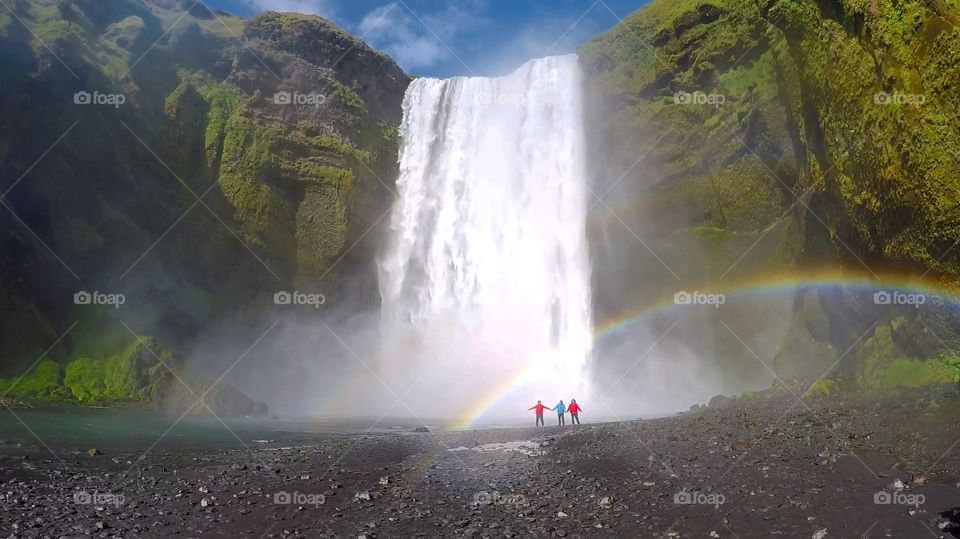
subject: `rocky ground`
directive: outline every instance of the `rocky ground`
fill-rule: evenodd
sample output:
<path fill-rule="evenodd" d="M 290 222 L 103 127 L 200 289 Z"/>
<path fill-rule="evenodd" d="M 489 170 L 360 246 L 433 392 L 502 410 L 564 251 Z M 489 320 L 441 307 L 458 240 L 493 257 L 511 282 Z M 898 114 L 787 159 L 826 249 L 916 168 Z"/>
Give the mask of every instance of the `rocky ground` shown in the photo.
<path fill-rule="evenodd" d="M 848 402 L 828 397 L 801 402 L 784 389 L 734 401 L 717 401 L 712 408 L 670 418 L 577 426 L 434 433 L 402 433 L 325 436 L 309 447 L 285 448 L 249 441 L 250 449 L 152 452 L 142 459 L 136 454 L 94 454 L 7 446 L 0 451 L 0 524 L 10 537 L 195 537 L 204 536 L 285 537 L 289 536 L 396 537 L 765 537 L 960 537 L 960 431 L 957 427 L 960 396 L 955 388 L 919 391 L 888 400 Z"/>

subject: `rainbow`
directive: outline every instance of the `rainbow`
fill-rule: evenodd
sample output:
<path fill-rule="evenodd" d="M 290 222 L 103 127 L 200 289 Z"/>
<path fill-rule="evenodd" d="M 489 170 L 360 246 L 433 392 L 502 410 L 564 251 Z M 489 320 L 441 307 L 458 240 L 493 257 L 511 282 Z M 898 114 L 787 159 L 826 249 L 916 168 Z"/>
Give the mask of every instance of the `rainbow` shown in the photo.
<path fill-rule="evenodd" d="M 839 287 L 866 291 L 881 290 L 922 293 L 939 297 L 950 302 L 960 304 L 960 282 L 943 282 L 930 278 L 888 273 L 879 274 L 848 269 L 820 268 L 802 271 L 794 271 L 730 281 L 688 288 L 702 292 L 723 294 L 728 297 L 740 297 L 786 295 L 800 290 L 812 288 Z M 595 345 L 616 334 L 627 331 L 632 327 L 655 318 L 675 311 L 679 306 L 674 305 L 672 294 L 657 301 L 607 319 L 595 326 L 594 335 Z M 455 424 L 459 429 L 474 425 L 525 380 L 528 368 L 521 368 L 516 375 L 490 391 L 486 396 L 459 416 Z"/>
<path fill-rule="evenodd" d="M 929 278 L 889 273 L 876 274 L 864 271 L 821 268 L 799 272 L 784 272 L 763 277 L 753 276 L 749 278 L 691 288 L 703 292 L 723 294 L 729 297 L 741 297 L 783 295 L 809 288 L 841 287 L 849 289 L 870 290 L 884 290 L 922 293 L 943 298 L 954 303 L 960 303 L 960 282 L 942 282 Z M 594 333 L 596 343 L 636 323 L 653 318 L 677 308 L 671 295 L 637 309 L 611 317 L 596 326 Z"/>
<path fill-rule="evenodd" d="M 502 384 L 494 387 L 482 398 L 477 400 L 475 404 L 468 408 L 456 418 L 452 425 L 452 429 L 464 429 L 469 428 L 474 425 L 490 410 L 494 409 L 498 403 L 515 389 L 521 386 L 530 373 L 530 367 L 525 365 L 520 368 Z"/>
<path fill-rule="evenodd" d="M 888 273 L 875 274 L 864 270 L 834 268 L 815 268 L 752 276 L 748 278 L 710 283 L 684 288 L 689 291 L 723 294 L 729 298 L 740 298 L 782 296 L 813 288 L 842 288 L 865 292 L 880 290 L 923 293 L 960 305 L 960 283 L 940 280 L 930 277 Z M 594 348 L 615 335 L 627 332 L 639 325 L 665 315 L 674 314 L 680 306 L 675 305 L 671 294 L 635 309 L 611 316 L 594 326 Z M 469 428 L 476 425 L 505 398 L 525 383 L 534 374 L 530 365 L 522 364 L 500 383 L 456 416 L 451 428 Z M 360 373 L 340 385 L 340 390 L 327 399 L 324 409 L 330 416 L 349 415 L 350 410 L 343 406 L 363 392 L 364 384 L 369 384 L 367 377 Z"/>

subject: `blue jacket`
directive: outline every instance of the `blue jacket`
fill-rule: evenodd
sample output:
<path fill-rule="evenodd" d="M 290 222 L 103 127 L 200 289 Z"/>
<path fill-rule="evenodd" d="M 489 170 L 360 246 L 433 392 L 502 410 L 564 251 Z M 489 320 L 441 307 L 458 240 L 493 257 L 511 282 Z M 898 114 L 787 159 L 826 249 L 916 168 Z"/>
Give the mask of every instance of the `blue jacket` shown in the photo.
<path fill-rule="evenodd" d="M 552 409 L 555 411 L 559 414 L 562 414 L 566 412 L 566 406 L 561 402 L 560 402 Z"/>

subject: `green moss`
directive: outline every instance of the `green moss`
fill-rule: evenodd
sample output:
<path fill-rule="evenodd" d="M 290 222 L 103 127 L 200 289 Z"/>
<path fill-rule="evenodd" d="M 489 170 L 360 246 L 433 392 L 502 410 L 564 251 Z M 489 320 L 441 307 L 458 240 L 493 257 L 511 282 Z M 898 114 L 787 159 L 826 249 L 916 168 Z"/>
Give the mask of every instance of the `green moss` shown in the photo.
<path fill-rule="evenodd" d="M 342 38 L 350 41 L 357 45 L 363 45 L 360 41 L 340 29 L 332 23 L 321 17 L 312 15 L 290 12 L 272 12 L 268 11 L 260 14 L 248 22 L 249 25 L 254 26 L 273 36 L 290 35 L 299 31 L 301 27 L 310 27 L 335 33 Z"/>
<path fill-rule="evenodd" d="M 296 162 L 296 168 L 302 180 L 313 180 L 324 184 L 331 185 L 348 192 L 352 184 L 354 178 L 352 170 L 320 164 L 313 160 L 309 159 L 301 159 Z"/>
<path fill-rule="evenodd" d="M 333 80 L 334 88 L 334 93 L 345 105 L 354 109 L 363 115 L 367 114 L 366 106 L 362 98 L 352 89 L 342 84 L 335 80 Z"/>
<path fill-rule="evenodd" d="M 858 351 L 861 359 L 856 376 L 859 387 L 870 392 L 916 387 L 947 382 L 955 379 L 956 372 L 948 359 L 942 358 L 923 360 L 910 357 L 895 341 L 894 336 L 901 327 L 908 323 L 904 318 L 893 319 L 889 325 L 878 326 L 871 338 L 864 342 Z"/>
<path fill-rule="evenodd" d="M 702 247 L 713 250 L 721 250 L 725 247 L 726 243 L 729 238 L 727 232 L 722 228 L 706 226 L 698 226 L 696 227 L 688 227 L 677 231 L 678 235 L 686 236 L 696 240 Z"/>
<path fill-rule="evenodd" d="M 69 396 L 62 386 L 63 373 L 60 365 L 49 358 L 45 358 L 32 369 L 20 378 L 0 379 L 0 395 L 6 395 L 18 398 L 45 400 L 57 400 L 64 399 Z"/>
<path fill-rule="evenodd" d="M 133 334 L 117 321 L 112 319 L 106 309 L 96 306 L 78 306 L 72 314 L 82 321 L 70 332 L 75 344 L 64 366 L 50 358 L 45 358 L 17 381 L 18 377 L 0 379 L 0 394 L 6 393 L 19 398 L 48 401 L 73 400 L 89 404 L 104 404 L 121 403 L 146 405 L 154 387 L 168 375 L 167 366 L 176 370 L 179 366 L 174 354 L 151 337 Z"/>
<path fill-rule="evenodd" d="M 298 248 L 297 265 L 312 273 L 325 272 L 331 262 L 343 248 L 347 235 L 348 220 L 347 207 L 342 203 L 343 195 L 338 187 L 320 184 L 310 186 L 305 190 L 303 200 L 298 208 L 296 236 Z"/>
<path fill-rule="evenodd" d="M 943 362 L 938 360 L 921 361 L 917 360 L 898 358 L 888 365 L 880 381 L 879 388 L 883 390 L 901 388 L 913 388 L 953 381 L 954 373 L 950 366 Z"/>
<path fill-rule="evenodd" d="M 72 397 L 82 402 L 95 402 L 100 400 L 104 394 L 106 386 L 102 363 L 86 357 L 80 357 L 69 364 L 67 368 L 66 386 L 71 393 Z"/>
<path fill-rule="evenodd" d="M 274 193 L 269 180 L 280 172 L 280 162 L 274 150 L 282 136 L 277 128 L 260 124 L 244 116 L 242 106 L 233 111 L 227 124 L 220 170 L 219 183 L 223 194 L 235 210 L 234 219 L 240 226 L 240 233 L 245 242 L 253 246 L 262 246 L 268 237 L 278 232 L 275 228 L 283 211 L 283 204 Z"/>
<path fill-rule="evenodd" d="M 655 0 L 579 50 L 586 77 L 587 94 L 598 113 L 590 118 L 597 176 L 618 178 L 643 154 L 642 169 L 624 177 L 617 187 L 636 200 L 617 214 L 680 276 L 682 289 L 723 278 L 757 282 L 800 268 L 868 263 L 878 274 L 885 267 L 938 275 L 951 286 L 960 278 L 960 257 L 943 253 L 960 238 L 955 212 L 960 193 L 960 20 L 956 2 L 837 0 L 774 0 L 767 2 Z M 944 379 L 929 347 L 917 345 L 931 336 L 910 337 L 896 321 L 884 324 L 837 367 L 845 386 L 875 391 Z M 806 298 L 790 323 L 774 362 L 778 373 L 806 378 L 820 376 L 852 341 L 848 327 L 835 327 L 815 299 Z M 677 289 L 676 279 L 637 249 L 617 256 L 642 263 L 612 289 L 630 289 L 637 274 L 643 274 L 646 289 Z M 719 107 L 674 103 L 678 91 L 723 94 L 727 101 Z M 876 93 L 923 94 L 924 105 L 878 105 Z M 863 317 L 848 305 L 831 304 L 831 311 Z M 598 228 L 598 243 L 609 242 L 612 226 Z M 722 230 L 724 234 L 702 234 L 693 242 L 689 231 Z M 616 307 L 622 311 L 638 308 L 633 304 Z"/>
<path fill-rule="evenodd" d="M 370 151 L 358 149 L 357 147 L 340 137 L 332 134 L 326 134 L 309 138 L 304 142 L 315 145 L 320 149 L 337 153 L 357 160 L 369 166 L 372 166 L 374 160 L 373 155 Z"/>
<path fill-rule="evenodd" d="M 216 170 L 220 163 L 226 136 L 228 122 L 239 101 L 239 92 L 235 87 L 224 84 L 205 86 L 199 91 L 207 102 L 209 107 L 204 137 L 208 164 Z"/>
<path fill-rule="evenodd" d="M 810 397 L 814 398 L 819 397 L 825 397 L 829 396 L 838 390 L 839 386 L 837 381 L 829 379 L 821 379 L 813 384 L 805 391 L 804 396 L 805 398 Z"/>
<path fill-rule="evenodd" d="M 397 143 L 399 140 L 399 128 L 390 124 L 385 121 L 378 122 L 379 135 L 386 141 L 392 143 Z"/>
<path fill-rule="evenodd" d="M 951 371 L 953 381 L 960 382 L 960 357 L 953 356 L 949 356 L 944 358 L 944 363 Z"/>
<path fill-rule="evenodd" d="M 68 250 L 62 255 L 87 278 L 106 271 L 105 260 L 134 262 L 157 237 L 195 202 L 151 153 L 199 194 L 212 186 L 205 201 L 243 244 L 236 241 L 207 213 L 186 218 L 136 270 L 156 287 L 132 308 L 148 310 L 171 338 L 191 338 L 194 327 L 257 300 L 250 292 L 271 278 L 246 251 L 248 246 L 285 282 L 325 275 L 331 263 L 346 254 L 348 233 L 358 238 L 386 208 L 388 196 L 374 175 L 391 178 L 396 162 L 396 133 L 381 119 L 394 117 L 405 77 L 395 64 L 321 18 L 291 14 L 265 14 L 246 25 L 237 17 L 204 18 L 204 8 L 175 1 L 103 0 L 19 0 L 0 10 L 0 32 L 6 51 L 3 116 L 6 133 L 29 132 L 30 127 L 60 118 L 62 133 L 73 120 L 81 120 L 47 171 L 22 194 L 25 206 L 50 206 L 53 218 L 44 229 L 52 242 Z M 112 400 L 139 402 L 150 379 L 141 380 L 135 341 L 119 322 L 77 310 L 82 323 L 50 353 L 69 385 L 66 395 L 90 401 Z M 73 292 L 55 283 L 42 295 L 24 287 L 23 268 L 9 265 L 0 285 L 10 321 L 4 320 L 4 384 L 16 379 L 75 318 L 55 308 Z M 277 107 L 263 95 L 282 85 L 308 84 L 329 97 L 328 106 L 313 108 Z M 41 155 L 47 148 L 29 137 L 0 137 L 0 161 L 27 166 L 14 156 Z M 80 90 L 123 93 L 129 97 L 121 110 L 73 106 L 71 93 Z M 355 272 L 369 265 L 370 236 L 343 260 L 343 272 Z M 33 252 L 29 237 L 14 231 L 3 235 L 4 252 L 15 257 Z M 50 387 L 46 361 L 39 372 L 30 372 L 17 388 Z M 144 140 L 151 152 L 114 122 L 96 121 L 118 115 Z M 173 264 L 167 258 L 187 245 L 198 255 Z M 324 67 L 318 52 L 344 58 L 340 65 Z M 256 267 L 256 271 L 219 272 L 224 263 Z M 236 46 L 238 39 L 261 43 L 255 55 Z M 57 211 L 57 205 L 68 201 L 83 211 Z M 69 185 L 49 179 L 58 175 L 76 178 Z M 109 179 L 121 178 L 134 196 Z M 142 200 L 150 200 L 154 212 L 144 213 Z M 113 257 L 98 256 L 109 245 Z M 271 72 L 288 75 L 276 81 Z M 157 46 L 140 58 L 156 40 Z"/>
<path fill-rule="evenodd" d="M 167 367 L 175 368 L 172 354 L 160 346 L 154 339 L 147 337 L 135 337 L 131 336 L 131 340 L 125 348 L 114 354 L 95 358 L 84 356 L 77 357 L 67 364 L 63 378 L 63 384 L 77 401 L 88 403 L 126 402 L 146 403 L 151 395 L 154 388 L 168 373 Z"/>

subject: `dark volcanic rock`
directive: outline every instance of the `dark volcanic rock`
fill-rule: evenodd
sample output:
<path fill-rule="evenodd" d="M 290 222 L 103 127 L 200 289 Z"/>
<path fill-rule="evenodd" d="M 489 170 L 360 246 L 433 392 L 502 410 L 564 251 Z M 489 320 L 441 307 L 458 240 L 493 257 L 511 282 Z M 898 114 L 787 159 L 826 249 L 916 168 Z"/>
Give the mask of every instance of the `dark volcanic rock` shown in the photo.
<path fill-rule="evenodd" d="M 955 426 L 960 399 L 917 390 L 897 398 L 839 404 L 826 398 L 800 407 L 789 394 L 742 401 L 736 408 L 708 410 L 701 414 L 641 421 L 561 427 L 483 430 L 412 436 L 407 433 L 317 435 L 302 447 L 285 447 L 285 441 L 251 448 L 219 448 L 142 454 L 141 448 L 107 458 L 78 460 L 54 446 L 65 462 L 58 462 L 44 447 L 0 448 L 0 520 L 17 523 L 26 536 L 94 533 L 107 529 L 116 536 L 229 535 L 285 535 L 405 537 L 467 536 L 674 537 L 809 537 L 826 528 L 830 537 L 860 537 L 871 528 L 893 537 L 923 537 L 931 529 L 952 533 L 959 519 L 956 506 L 959 457 L 949 447 L 960 435 Z M 450 448 L 529 440 L 544 442 L 541 453 Z M 894 500 L 923 500 L 917 506 L 885 502 L 884 490 Z"/>
<path fill-rule="evenodd" d="M 254 400 L 235 388 L 222 381 L 213 386 L 213 380 L 206 380 L 188 376 L 179 378 L 169 376 L 154 390 L 153 405 L 156 410 L 178 416 L 187 413 L 195 415 L 204 415 L 213 414 L 224 417 L 241 416 L 249 416 L 262 417 L 268 415 L 268 407 L 265 403 Z M 200 396 L 203 401 L 198 403 Z"/>

